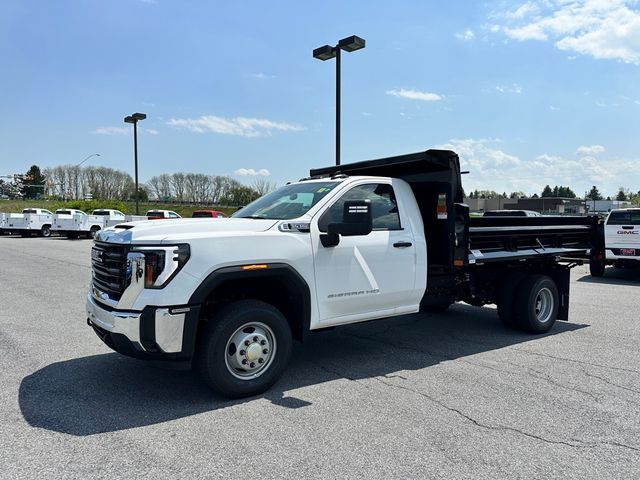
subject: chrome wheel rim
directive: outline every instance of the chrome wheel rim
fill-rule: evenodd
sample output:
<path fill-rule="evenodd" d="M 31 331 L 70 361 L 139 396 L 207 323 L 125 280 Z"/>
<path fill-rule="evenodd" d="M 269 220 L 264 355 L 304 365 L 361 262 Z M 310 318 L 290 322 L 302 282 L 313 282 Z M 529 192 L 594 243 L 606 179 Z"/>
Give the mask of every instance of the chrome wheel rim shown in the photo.
<path fill-rule="evenodd" d="M 230 374 L 241 380 L 252 380 L 262 375 L 272 365 L 276 350 L 276 341 L 275 336 L 271 328 L 262 322 L 248 322 L 240 327 L 230 336 L 225 349 L 225 364 Z"/>
<path fill-rule="evenodd" d="M 546 288 L 542 288 L 538 293 L 536 297 L 535 304 L 535 312 L 537 320 L 541 323 L 545 323 L 550 322 L 554 306 L 554 302 L 553 295 L 550 289 Z"/>

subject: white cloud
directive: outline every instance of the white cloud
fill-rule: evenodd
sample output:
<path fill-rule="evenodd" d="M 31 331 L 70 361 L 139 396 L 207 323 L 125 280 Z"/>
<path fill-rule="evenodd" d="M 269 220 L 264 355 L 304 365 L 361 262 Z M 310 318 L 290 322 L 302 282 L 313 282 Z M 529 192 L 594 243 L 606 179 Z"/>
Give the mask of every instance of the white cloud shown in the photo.
<path fill-rule="evenodd" d="M 539 0 L 527 2 L 514 11 L 492 16 L 500 23 L 491 27 L 490 31 L 501 31 L 509 38 L 520 41 L 536 40 L 541 41 L 552 40 L 558 49 L 591 56 L 597 59 L 612 59 L 640 65 L 640 12 L 635 8 L 638 4 L 637 0 Z"/>
<path fill-rule="evenodd" d="M 521 86 L 515 83 L 511 85 L 499 85 L 495 87 L 496 89 L 499 93 L 506 93 L 521 94 L 523 90 Z"/>
<path fill-rule="evenodd" d="M 435 93 L 425 92 L 420 91 L 411 89 L 403 89 L 397 90 L 389 90 L 385 93 L 392 96 L 414 100 L 429 101 L 438 101 L 442 99 L 442 96 Z"/>
<path fill-rule="evenodd" d="M 227 118 L 210 115 L 205 115 L 198 118 L 192 119 L 178 119 L 172 118 L 166 123 L 171 126 L 187 129 L 197 133 L 211 132 L 220 134 L 241 136 L 248 137 L 256 137 L 270 135 L 273 130 L 286 131 L 302 131 L 306 128 L 293 124 L 276 122 L 267 119 L 249 118 L 243 117 Z"/>
<path fill-rule="evenodd" d="M 155 129 L 145 129 L 145 132 L 152 135 L 158 135 L 159 133 L 159 131 Z"/>
<path fill-rule="evenodd" d="M 577 153 L 580 154 L 592 156 L 601 153 L 605 151 L 605 148 L 601 145 L 592 145 L 588 146 L 581 146 L 577 149 Z"/>
<path fill-rule="evenodd" d="M 603 152 L 604 148 L 599 145 L 585 146 L 578 148 L 576 156 L 566 157 L 547 153 L 527 158 L 523 158 L 506 151 L 497 140 L 489 139 L 454 139 L 436 148 L 451 149 L 460 155 L 462 170 L 469 170 L 470 174 L 463 177 L 464 186 L 467 192 L 475 189 L 493 190 L 502 192 L 523 191 L 530 194 L 540 193 L 545 185 L 568 185 L 578 194 L 596 184 L 602 192 L 616 192 L 619 185 L 634 185 L 640 182 L 640 175 L 635 174 L 630 177 L 629 173 L 638 171 L 634 167 L 640 160 L 629 159 L 597 158 L 593 155 Z"/>
<path fill-rule="evenodd" d="M 248 168 L 240 168 L 233 173 L 238 176 L 269 176 L 272 174 L 266 169 L 261 169 L 256 171 L 256 170 L 252 168 L 246 169 Z"/>
<path fill-rule="evenodd" d="M 260 72 L 256 73 L 252 73 L 250 76 L 253 78 L 262 80 L 267 79 L 276 78 L 275 75 L 270 75 Z"/>
<path fill-rule="evenodd" d="M 553 105 L 549 105 L 549 109 L 552 111 L 559 111 L 560 109 L 561 108 Z"/>
<path fill-rule="evenodd" d="M 92 134 L 107 135 L 121 135 L 130 133 L 131 129 L 124 127 L 115 127 L 111 126 L 109 127 L 101 127 L 97 128 L 91 132 Z"/>
<path fill-rule="evenodd" d="M 474 32 L 470 29 L 467 29 L 463 32 L 459 32 L 455 34 L 456 38 L 467 41 L 474 40 L 475 36 Z"/>

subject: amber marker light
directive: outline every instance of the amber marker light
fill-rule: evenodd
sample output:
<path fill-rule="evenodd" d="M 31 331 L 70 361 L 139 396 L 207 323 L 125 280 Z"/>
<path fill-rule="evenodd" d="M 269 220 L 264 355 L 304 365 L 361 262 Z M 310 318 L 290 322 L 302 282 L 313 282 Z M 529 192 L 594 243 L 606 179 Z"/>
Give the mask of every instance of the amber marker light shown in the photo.
<path fill-rule="evenodd" d="M 256 270 L 267 269 L 269 265 L 265 264 L 254 264 L 252 265 L 246 265 L 241 267 L 242 270 Z"/>

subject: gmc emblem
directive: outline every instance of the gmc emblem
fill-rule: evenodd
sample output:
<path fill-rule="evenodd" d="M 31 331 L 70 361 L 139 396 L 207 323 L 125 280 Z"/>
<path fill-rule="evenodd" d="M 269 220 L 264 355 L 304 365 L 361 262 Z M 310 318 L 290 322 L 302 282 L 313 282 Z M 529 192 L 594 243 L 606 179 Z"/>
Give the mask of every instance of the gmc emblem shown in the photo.
<path fill-rule="evenodd" d="M 636 235 L 640 234 L 640 232 L 639 231 L 631 230 L 619 230 L 618 229 L 617 234 L 622 235 Z"/>

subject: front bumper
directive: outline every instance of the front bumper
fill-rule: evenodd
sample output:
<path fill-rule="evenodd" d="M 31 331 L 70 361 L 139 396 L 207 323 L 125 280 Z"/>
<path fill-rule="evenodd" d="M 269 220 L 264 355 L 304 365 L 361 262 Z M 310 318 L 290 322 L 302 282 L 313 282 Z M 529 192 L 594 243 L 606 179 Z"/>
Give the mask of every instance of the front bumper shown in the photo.
<path fill-rule="evenodd" d="M 86 300 L 87 321 L 101 340 L 108 346 L 119 353 L 137 358 L 161 360 L 191 360 L 194 352 L 200 307 L 190 305 L 167 307 L 147 307 L 140 311 L 126 311 L 114 309 L 97 301 L 90 293 Z"/>

